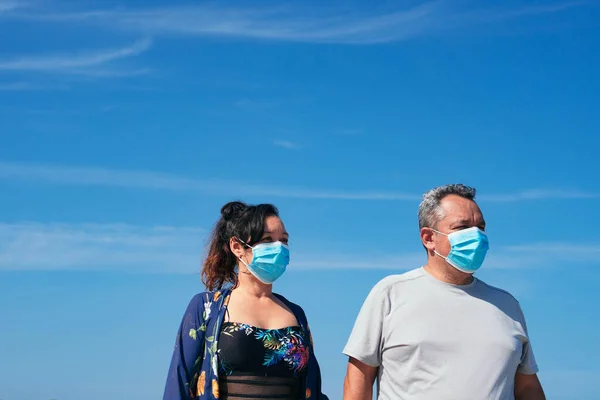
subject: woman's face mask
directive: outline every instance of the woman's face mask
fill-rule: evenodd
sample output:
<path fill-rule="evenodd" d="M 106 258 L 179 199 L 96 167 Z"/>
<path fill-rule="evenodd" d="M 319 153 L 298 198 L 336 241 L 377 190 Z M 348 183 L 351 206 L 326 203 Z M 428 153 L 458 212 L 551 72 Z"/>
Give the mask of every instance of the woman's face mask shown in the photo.
<path fill-rule="evenodd" d="M 243 244 L 252 250 L 253 257 L 251 262 L 247 263 L 240 257 L 239 259 L 258 280 L 266 284 L 271 284 L 281 277 L 289 264 L 290 256 L 289 247 L 285 244 L 279 241 L 267 243 L 260 243 L 254 246 L 250 246 L 240 239 L 237 239 Z"/>

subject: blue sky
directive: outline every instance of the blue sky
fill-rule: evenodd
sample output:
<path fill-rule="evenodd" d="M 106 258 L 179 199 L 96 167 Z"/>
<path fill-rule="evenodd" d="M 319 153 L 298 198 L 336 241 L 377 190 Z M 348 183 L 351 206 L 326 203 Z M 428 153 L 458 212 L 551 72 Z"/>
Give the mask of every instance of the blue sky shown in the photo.
<path fill-rule="evenodd" d="M 312 324 L 327 394 L 339 400 L 346 361 L 341 352 L 363 299 L 378 279 L 423 265 L 416 216 L 420 195 L 437 184 L 460 182 L 477 187 L 492 246 L 479 278 L 513 292 L 524 308 L 548 399 L 590 400 L 600 391 L 600 324 L 597 317 L 600 246 L 599 130 L 600 10 L 596 1 L 537 2 L 445 1 L 423 2 L 205 2 L 0 0 L 0 355 L 0 398 L 4 400 L 160 399 L 177 326 L 188 300 L 202 288 L 197 274 L 207 237 L 222 204 L 233 199 L 277 204 L 291 237 L 292 264 L 275 289 L 304 307 Z"/>

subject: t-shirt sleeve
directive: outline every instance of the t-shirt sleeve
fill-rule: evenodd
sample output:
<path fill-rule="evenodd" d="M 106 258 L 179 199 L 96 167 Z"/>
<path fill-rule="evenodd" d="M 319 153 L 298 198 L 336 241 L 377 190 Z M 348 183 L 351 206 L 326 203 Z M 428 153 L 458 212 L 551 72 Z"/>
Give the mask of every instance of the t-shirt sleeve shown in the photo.
<path fill-rule="evenodd" d="M 526 334 L 527 338 L 524 342 L 522 346 L 522 354 L 519 366 L 518 367 L 517 372 L 526 375 L 531 375 L 536 374 L 539 370 L 533 351 L 530 338 L 527 327 L 524 315 L 519 305 L 519 309 L 521 316 L 521 323 Z"/>
<path fill-rule="evenodd" d="M 371 291 L 364 302 L 360 310 L 352 331 L 343 353 L 371 367 L 379 367 L 381 364 L 381 355 L 383 346 L 382 339 L 382 335 L 384 319 L 389 311 L 389 302 L 387 291 L 380 282 Z"/>

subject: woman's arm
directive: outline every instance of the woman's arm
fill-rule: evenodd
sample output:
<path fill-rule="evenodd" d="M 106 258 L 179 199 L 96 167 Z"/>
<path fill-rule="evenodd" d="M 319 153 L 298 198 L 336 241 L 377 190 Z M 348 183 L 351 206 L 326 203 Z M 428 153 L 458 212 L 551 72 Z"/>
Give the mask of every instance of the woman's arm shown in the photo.
<path fill-rule="evenodd" d="M 202 361 L 202 357 L 204 349 L 204 340 L 206 328 L 205 322 L 206 318 L 204 307 L 204 295 L 198 293 L 190 302 L 183 317 L 179 328 L 168 374 L 164 393 L 163 400 L 188 400 L 194 398 L 196 391 L 195 385 L 199 378 L 198 374 Z"/>

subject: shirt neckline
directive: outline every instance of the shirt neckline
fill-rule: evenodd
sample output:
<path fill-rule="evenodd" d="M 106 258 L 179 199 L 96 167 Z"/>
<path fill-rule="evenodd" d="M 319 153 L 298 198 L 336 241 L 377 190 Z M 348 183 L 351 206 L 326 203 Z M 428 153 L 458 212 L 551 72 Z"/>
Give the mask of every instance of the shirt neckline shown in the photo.
<path fill-rule="evenodd" d="M 431 281 L 435 282 L 435 283 L 446 287 L 450 287 L 463 290 L 469 289 L 475 286 L 479 280 L 475 277 L 473 275 L 473 280 L 469 283 L 464 285 L 454 284 L 442 281 L 438 279 L 432 275 L 426 270 L 424 266 L 421 266 L 420 269 L 422 274 L 425 276 Z"/>

